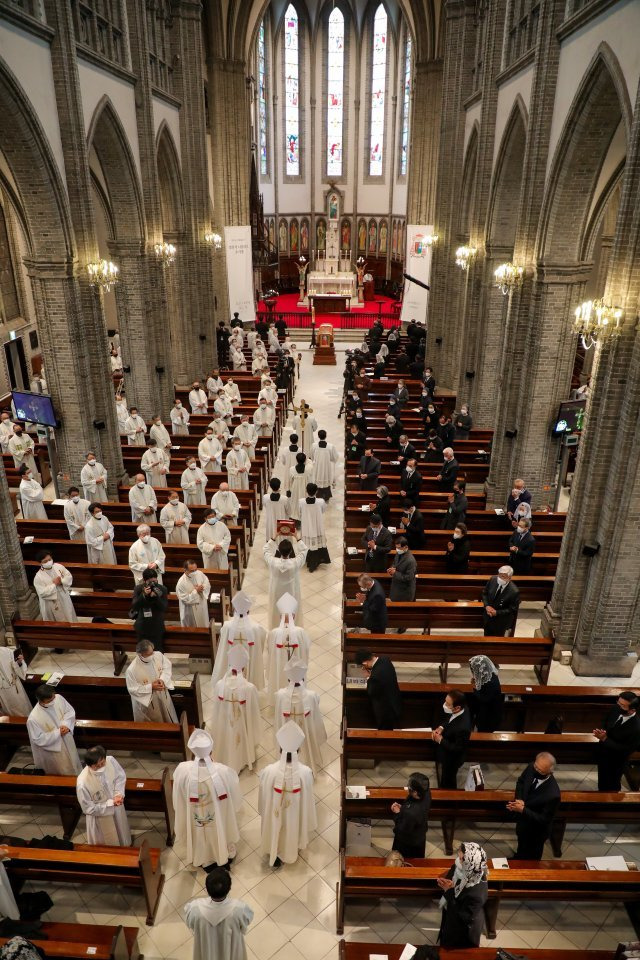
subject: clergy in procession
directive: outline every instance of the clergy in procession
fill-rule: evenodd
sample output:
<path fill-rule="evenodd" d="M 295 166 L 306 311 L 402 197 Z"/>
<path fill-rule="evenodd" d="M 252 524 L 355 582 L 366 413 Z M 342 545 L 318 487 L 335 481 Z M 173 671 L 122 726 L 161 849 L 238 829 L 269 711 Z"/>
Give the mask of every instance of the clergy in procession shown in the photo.
<path fill-rule="evenodd" d="M 160 651 L 155 651 L 153 643 L 147 639 L 141 639 L 136 646 L 136 656 L 128 666 L 125 677 L 127 689 L 132 701 L 133 717 L 135 722 L 178 723 L 176 711 L 169 692 L 174 689 L 171 661 Z"/>
<path fill-rule="evenodd" d="M 326 502 L 317 496 L 317 488 L 315 483 L 307 483 L 306 497 L 299 500 L 300 534 L 308 548 L 306 561 L 309 571 L 313 572 L 322 564 L 330 564 L 331 560 L 328 552 L 324 521 L 324 511 L 326 507 Z"/>
<path fill-rule="evenodd" d="M 297 539 L 297 550 L 291 540 L 285 538 L 277 545 L 273 540 L 266 543 L 263 549 L 264 558 L 270 572 L 268 610 L 269 616 L 268 626 L 270 630 L 278 625 L 280 618 L 277 602 L 285 593 L 291 594 L 297 600 L 297 622 L 300 627 L 303 621 L 301 600 L 300 581 L 300 570 L 304 565 L 308 548 L 302 539 Z"/>
<path fill-rule="evenodd" d="M 122 397 L 116 397 L 116 412 L 119 436 L 126 436 L 126 424 L 129 414 L 126 398 Z"/>
<path fill-rule="evenodd" d="M 296 455 L 296 462 L 290 471 L 288 481 L 288 491 L 290 495 L 290 517 L 300 522 L 300 500 L 305 497 L 307 485 L 311 480 L 311 473 L 313 468 L 313 464 L 307 457 L 305 453 L 301 452 Z"/>
<path fill-rule="evenodd" d="M 107 472 L 102 463 L 98 462 L 92 451 L 86 454 L 86 461 L 81 470 L 80 477 L 80 481 L 83 488 L 84 497 L 91 502 L 108 502 L 107 483 Z"/>
<path fill-rule="evenodd" d="M 85 527 L 85 539 L 87 546 L 88 560 L 90 564 L 117 565 L 117 560 L 113 544 L 114 530 L 113 526 L 103 512 L 101 503 L 95 502 L 89 505 L 90 518 Z"/>
<path fill-rule="evenodd" d="M 176 399 L 173 407 L 170 412 L 170 418 L 172 426 L 172 434 L 175 436 L 185 436 L 189 434 L 189 429 L 190 415 L 179 399 Z"/>
<path fill-rule="evenodd" d="M 194 381 L 191 391 L 189 393 L 189 400 L 192 415 L 206 415 L 207 413 L 208 400 L 205 392 L 201 387 L 199 381 Z"/>
<path fill-rule="evenodd" d="M 81 765 L 73 736 L 76 719 L 75 711 L 64 697 L 56 693 L 55 687 L 43 683 L 35 691 L 37 704 L 31 711 L 27 720 L 27 729 L 35 767 L 44 769 L 46 775 L 77 776 L 81 770 Z"/>
<path fill-rule="evenodd" d="M 180 622 L 183 627 L 208 627 L 210 620 L 208 605 L 209 598 L 211 591 L 211 584 L 205 574 L 198 570 L 197 560 L 186 560 L 183 567 L 184 572 L 177 582 L 176 591 L 179 600 Z"/>
<path fill-rule="evenodd" d="M 291 659 L 284 668 L 288 684 L 278 690 L 275 697 L 274 732 L 291 720 L 297 724 L 306 735 L 299 752 L 300 760 L 312 769 L 314 776 L 322 769 L 323 763 L 320 747 L 328 740 L 320 708 L 320 695 L 306 687 L 307 664 L 298 659 Z"/>
<path fill-rule="evenodd" d="M 212 428 L 207 427 L 204 438 L 199 442 L 198 449 L 198 456 L 201 468 L 206 473 L 220 472 L 222 468 L 222 458 L 223 448 L 220 442 L 215 436 Z"/>
<path fill-rule="evenodd" d="M 138 538 L 131 546 L 129 550 L 128 564 L 133 574 L 135 584 L 141 583 L 143 572 L 148 569 L 153 570 L 157 575 L 158 582 L 162 585 L 162 577 L 165 567 L 165 553 L 159 540 L 151 535 L 150 527 L 146 524 L 140 524 L 136 529 Z"/>
<path fill-rule="evenodd" d="M 19 470 L 21 478 L 19 486 L 19 492 L 22 514 L 25 520 L 47 519 L 46 511 L 43 504 L 44 498 L 44 490 L 38 480 L 34 479 L 30 467 L 23 463 Z"/>
<path fill-rule="evenodd" d="M 213 740 L 205 730 L 195 729 L 189 738 L 188 746 L 196 759 L 179 763 L 174 772 L 173 791 L 173 804 L 175 812 L 176 843 L 186 845 L 186 863 L 204 867 L 207 871 L 216 866 L 230 865 L 236 855 L 236 845 L 240 838 L 238 815 L 242 807 L 242 796 L 237 773 L 229 767 L 212 759 Z"/>
<path fill-rule="evenodd" d="M 34 455 L 35 449 L 33 440 L 26 432 L 21 423 L 16 423 L 13 428 L 13 435 L 9 438 L 7 446 L 7 451 L 12 455 L 15 468 L 19 470 L 24 464 L 31 469 L 32 477 L 40 481 L 41 477 L 37 469 Z"/>
<path fill-rule="evenodd" d="M 86 499 L 80 497 L 79 489 L 76 487 L 70 487 L 67 494 L 67 499 L 64 504 L 64 517 L 69 533 L 70 540 L 84 542 L 85 540 L 85 528 L 90 516 L 89 510 L 90 502 Z"/>
<path fill-rule="evenodd" d="M 152 436 L 148 442 L 148 447 L 141 459 L 141 468 L 145 474 L 147 483 L 152 487 L 157 488 L 163 488 L 167 486 L 167 476 L 170 466 L 170 457 L 163 447 L 158 445 L 157 441 Z"/>
<path fill-rule="evenodd" d="M 335 465 L 339 459 L 339 455 L 335 446 L 326 440 L 326 430 L 318 430 L 318 440 L 311 446 L 310 457 L 313 463 L 311 474 L 311 481 L 317 485 L 317 495 L 327 502 L 331 497 L 331 489 L 335 481 Z"/>
<path fill-rule="evenodd" d="M 232 618 L 225 621 L 221 628 L 212 676 L 212 682 L 214 686 L 225 676 L 229 668 L 228 654 L 234 646 L 242 646 L 248 653 L 249 663 L 245 673 L 248 680 L 259 690 L 264 689 L 265 682 L 264 677 L 263 650 L 267 634 L 263 627 L 248 615 L 253 601 L 248 595 L 241 591 L 232 598 L 234 614 Z"/>
<path fill-rule="evenodd" d="M 172 442 L 171 437 L 163 423 L 161 416 L 157 414 L 153 416 L 153 421 L 149 431 L 150 439 L 155 440 L 157 449 L 164 452 L 168 468 L 170 461 Z"/>
<path fill-rule="evenodd" d="M 180 501 L 177 491 L 171 490 L 168 493 L 168 501 L 160 512 L 160 522 L 165 532 L 165 539 L 167 544 L 189 544 L 189 528 L 192 518 L 191 513 L 186 505 Z"/>
<path fill-rule="evenodd" d="M 156 514 L 157 506 L 157 499 L 153 487 L 146 481 L 144 473 L 138 473 L 135 477 L 135 483 L 129 490 L 128 498 L 131 509 L 132 521 L 136 523 L 149 522 L 157 522 Z"/>
<path fill-rule="evenodd" d="M 234 407 L 235 406 L 241 404 L 241 396 L 238 385 L 230 376 L 223 388 L 225 392 Z"/>
<path fill-rule="evenodd" d="M 216 517 L 229 525 L 237 526 L 240 510 L 240 503 L 235 493 L 229 488 L 229 484 L 225 482 L 221 482 L 218 489 L 211 498 L 211 509 L 215 511 Z"/>
<path fill-rule="evenodd" d="M 93 844 L 128 847 L 132 845 L 132 838 L 124 805 L 126 780 L 126 772 L 113 756 L 107 754 L 105 749 L 99 744 L 88 749 L 84 756 L 84 768 L 77 778 L 76 785 L 76 793 L 79 805 L 86 818 L 87 843 Z"/>
<path fill-rule="evenodd" d="M 146 425 L 142 417 L 140 416 L 136 407 L 130 407 L 129 416 L 125 423 L 125 427 L 127 438 L 128 445 L 141 446 L 145 446 Z"/>
<path fill-rule="evenodd" d="M 219 389 L 217 398 L 214 402 L 214 412 L 218 418 L 223 419 L 226 423 L 228 427 L 231 423 L 233 414 L 233 407 L 224 389 Z"/>
<path fill-rule="evenodd" d="M 301 451 L 298 442 L 300 437 L 295 433 L 291 433 L 289 440 L 289 445 L 278 454 L 278 461 L 284 466 L 284 477 L 287 484 L 291 468 L 295 465 L 297 454 Z"/>
<path fill-rule="evenodd" d="M 214 368 L 214 369 L 207 379 L 206 386 L 208 393 L 208 399 L 214 401 L 217 397 L 218 391 L 224 388 L 224 384 L 219 375 L 219 368 Z"/>
<path fill-rule="evenodd" d="M 189 456 L 186 460 L 186 467 L 181 476 L 181 487 L 183 491 L 184 501 L 187 506 L 206 505 L 206 476 L 200 467 L 197 465 L 195 457 Z"/>
<path fill-rule="evenodd" d="M 9 441 L 14 434 L 14 424 L 11 419 L 11 413 L 6 410 L 0 411 L 0 449 L 2 453 L 8 452 L 8 447 Z"/>
<path fill-rule="evenodd" d="M 4 646 L 0 646 L 0 713 L 4 715 L 27 717 L 31 711 L 32 707 L 22 682 L 26 679 L 27 669 L 23 655 L 19 650 Z"/>
<path fill-rule="evenodd" d="M 243 448 L 239 438 L 234 437 L 232 443 L 232 448 L 227 454 L 225 461 L 228 477 L 228 482 L 231 489 L 249 489 L 249 474 L 251 466 L 249 456 Z"/>
<path fill-rule="evenodd" d="M 216 756 L 219 761 L 230 766 L 238 773 L 245 767 L 252 769 L 257 757 L 257 749 L 262 733 L 262 724 L 258 692 L 254 684 L 247 679 L 244 672 L 249 668 L 249 654 L 243 646 L 236 644 L 228 651 L 228 670 L 225 676 L 213 686 L 213 708 L 212 734 L 216 747 Z"/>
<path fill-rule="evenodd" d="M 242 414 L 240 423 L 235 428 L 233 435 L 234 439 L 236 438 L 240 439 L 243 448 L 251 459 L 255 459 L 255 450 L 258 437 L 258 432 L 255 424 L 250 421 L 248 414 Z"/>
<path fill-rule="evenodd" d="M 270 702 L 273 702 L 277 691 L 286 685 L 288 679 L 284 669 L 290 661 L 296 660 L 308 665 L 311 642 L 309 634 L 300 626 L 296 625 L 295 617 L 298 607 L 298 601 L 290 594 L 286 593 L 278 599 L 277 606 L 280 616 L 280 621 L 278 626 L 270 630 L 267 639 L 267 686 Z"/>
<path fill-rule="evenodd" d="M 270 491 L 263 495 L 263 499 L 262 503 L 265 519 L 265 539 L 267 543 L 270 539 L 276 541 L 278 521 L 290 518 L 290 498 L 285 496 L 280 492 L 281 482 L 279 478 L 273 477 L 269 483 Z"/>
<path fill-rule="evenodd" d="M 281 752 L 280 759 L 264 768 L 260 773 L 258 809 L 261 819 L 261 851 L 271 866 L 277 869 L 284 863 L 294 863 L 298 858 L 299 852 L 309 845 L 311 833 L 317 828 L 315 800 L 313 792 L 313 774 L 310 768 L 299 761 L 297 752 L 304 739 L 304 733 L 298 725 L 290 720 L 277 731 L 276 736 Z"/>
<path fill-rule="evenodd" d="M 54 622 L 77 622 L 77 616 L 71 599 L 70 592 L 73 581 L 71 573 L 62 565 L 54 562 L 50 553 L 44 551 L 38 554 L 37 559 L 40 563 L 40 568 L 34 578 L 34 587 L 38 596 L 42 620 Z"/>
<path fill-rule="evenodd" d="M 185 922 L 194 935 L 193 960 L 247 960 L 247 953 L 244 939 L 244 935 L 254 916 L 253 911 L 245 902 L 230 898 L 231 880 L 229 871 L 223 868 L 216 868 L 207 874 L 205 885 L 207 896 L 190 901 L 184 906 Z"/>
<path fill-rule="evenodd" d="M 230 531 L 224 522 L 218 519 L 214 510 L 205 511 L 205 519 L 198 529 L 197 534 L 197 546 L 202 555 L 204 569 L 228 570 L 228 552 L 231 541 Z"/>
<path fill-rule="evenodd" d="M 208 425 L 210 429 L 212 429 L 214 436 L 220 443 L 223 448 L 225 447 L 230 435 L 229 427 L 225 419 L 217 415 L 216 415 L 212 421 Z"/>
<path fill-rule="evenodd" d="M 318 427 L 317 422 L 314 417 L 310 415 L 308 406 L 302 398 L 300 401 L 300 408 L 305 410 L 304 426 L 299 412 L 293 416 L 293 431 L 299 435 L 302 439 L 301 447 L 305 453 L 309 453 L 314 442 L 314 434 Z"/>
<path fill-rule="evenodd" d="M 253 422 L 260 437 L 271 437 L 273 433 L 273 429 L 275 421 L 275 411 L 274 407 L 267 404 L 266 398 L 262 398 L 258 406 L 253 415 Z"/>

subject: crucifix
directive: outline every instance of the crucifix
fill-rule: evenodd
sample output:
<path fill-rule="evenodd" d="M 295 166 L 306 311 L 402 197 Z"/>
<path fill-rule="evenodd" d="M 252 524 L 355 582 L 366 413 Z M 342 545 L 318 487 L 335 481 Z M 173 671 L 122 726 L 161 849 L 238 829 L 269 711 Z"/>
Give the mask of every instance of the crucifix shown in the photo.
<path fill-rule="evenodd" d="M 292 403 L 291 410 L 299 415 L 301 428 L 303 432 L 306 425 L 306 421 L 309 415 L 314 412 L 312 408 L 305 403 L 304 399 L 301 399 L 298 408 Z"/>

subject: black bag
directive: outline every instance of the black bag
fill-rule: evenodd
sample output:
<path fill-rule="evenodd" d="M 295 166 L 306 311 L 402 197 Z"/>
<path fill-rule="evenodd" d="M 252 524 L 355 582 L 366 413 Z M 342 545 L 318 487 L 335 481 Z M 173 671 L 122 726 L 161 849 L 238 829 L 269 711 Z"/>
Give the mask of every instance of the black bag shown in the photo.
<path fill-rule="evenodd" d="M 41 930 L 42 925 L 41 921 L 30 921 L 14 920 L 10 918 L 5 918 L 0 921 L 0 936 L 10 938 L 15 936 L 19 936 L 27 938 L 32 937 L 39 939 L 48 939 L 48 935 Z"/>
<path fill-rule="evenodd" d="M 8 773 L 14 775 L 28 775 L 41 776 L 45 775 L 44 769 L 29 765 L 23 768 L 13 767 L 9 768 Z"/>
<path fill-rule="evenodd" d="M 49 895 L 44 891 L 29 892 L 21 893 L 16 896 L 16 901 L 22 921 L 36 921 L 40 920 L 41 916 L 53 907 L 53 902 Z"/>
<path fill-rule="evenodd" d="M 65 850 L 73 850 L 73 844 L 70 840 L 66 840 L 52 835 L 46 835 L 41 838 L 33 838 L 30 843 L 29 846 L 33 848 L 39 848 Z"/>

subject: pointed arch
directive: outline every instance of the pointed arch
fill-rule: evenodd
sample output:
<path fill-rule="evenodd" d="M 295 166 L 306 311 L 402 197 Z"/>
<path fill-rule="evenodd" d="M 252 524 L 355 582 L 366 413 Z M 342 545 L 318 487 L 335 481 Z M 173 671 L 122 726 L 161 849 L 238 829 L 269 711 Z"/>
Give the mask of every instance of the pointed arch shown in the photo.
<path fill-rule="evenodd" d="M 177 148 L 167 122 L 163 120 L 158 129 L 156 137 L 156 154 L 162 212 L 163 235 L 176 237 L 184 232 L 184 214 L 185 204 L 180 163 Z"/>
<path fill-rule="evenodd" d="M 463 172 L 461 190 L 461 201 L 459 209 L 458 230 L 459 237 L 469 239 L 475 198 L 476 173 L 479 135 L 479 124 L 475 120 L 468 142 L 463 164 Z"/>
<path fill-rule="evenodd" d="M 513 248 L 516 232 L 528 122 L 528 114 L 522 97 L 518 94 L 515 100 L 504 131 L 497 157 L 492 181 L 487 221 L 487 243 L 494 247 Z"/>

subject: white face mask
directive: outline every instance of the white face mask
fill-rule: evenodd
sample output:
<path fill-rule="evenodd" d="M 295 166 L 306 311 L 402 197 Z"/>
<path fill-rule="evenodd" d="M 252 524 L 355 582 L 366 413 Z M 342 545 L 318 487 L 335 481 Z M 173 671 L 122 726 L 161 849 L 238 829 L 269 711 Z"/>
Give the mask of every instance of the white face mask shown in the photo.
<path fill-rule="evenodd" d="M 150 539 L 150 535 L 145 535 L 140 537 L 141 541 L 146 544 L 147 543 L 148 543 Z"/>
<path fill-rule="evenodd" d="M 213 439 L 213 435 L 212 433 L 208 433 L 207 432 L 206 437 L 208 440 L 212 440 Z"/>
<path fill-rule="evenodd" d="M 452 715 L 454 711 L 452 707 L 448 706 L 445 701 L 445 703 L 443 703 L 442 708 L 445 714 Z"/>
<path fill-rule="evenodd" d="M 467 412 L 467 408 L 462 408 L 461 410 L 461 414 L 464 415 L 466 415 L 468 411 Z"/>
<path fill-rule="evenodd" d="M 522 526 L 518 526 L 518 530 L 520 534 L 523 534 L 527 532 L 527 528 Z"/>
<path fill-rule="evenodd" d="M 400 556 L 406 553 L 407 551 L 406 549 L 402 548 L 397 548 L 396 550 L 396 554 Z"/>
<path fill-rule="evenodd" d="M 181 402 L 176 402 L 176 406 L 177 408 L 181 408 L 182 405 Z"/>
<path fill-rule="evenodd" d="M 189 469 L 192 470 L 196 470 L 196 464 L 192 463 L 193 464 L 189 464 Z"/>
<path fill-rule="evenodd" d="M 207 517 L 207 521 L 210 525 L 214 525 L 217 521 L 217 518 L 213 517 L 209 517 L 208 519 Z"/>
<path fill-rule="evenodd" d="M 98 511 L 94 513 L 94 515 L 95 519 L 100 520 L 103 516 L 103 515 L 102 511 Z"/>
<path fill-rule="evenodd" d="M 80 499 L 79 495 L 75 495 L 72 497 L 72 501 L 77 504 L 78 503 Z"/>
<path fill-rule="evenodd" d="M 462 535 L 462 534 L 458 532 L 454 532 L 453 535 L 453 539 L 460 539 Z"/>
<path fill-rule="evenodd" d="M 146 485 L 144 481 L 140 482 L 137 482 L 137 487 L 141 489 L 143 489 L 145 486 Z"/>
<path fill-rule="evenodd" d="M 93 467 L 94 466 L 96 465 L 96 460 L 94 459 L 90 459 L 92 460 L 88 460 L 88 464 Z"/>
<path fill-rule="evenodd" d="M 512 495 L 514 498 L 518 498 L 521 494 L 522 490 L 521 492 L 519 489 L 514 488 L 513 490 L 512 488 Z"/>
<path fill-rule="evenodd" d="M 24 480 L 28 482 L 29 481 L 32 479 L 30 474 L 26 473 L 24 475 Z"/>
<path fill-rule="evenodd" d="M 175 507 L 178 505 L 179 501 L 178 499 L 172 499 L 168 502 L 174 507 Z"/>
<path fill-rule="evenodd" d="M 49 570 L 53 568 L 53 564 L 54 565 L 52 560 L 48 560 L 50 561 L 43 562 L 42 565 L 43 569 Z"/>
<path fill-rule="evenodd" d="M 241 450 L 240 445 L 234 445 L 233 447 L 234 451 L 239 452 L 240 448 Z"/>
<path fill-rule="evenodd" d="M 502 586 L 506 586 L 509 581 L 508 580 L 503 578 L 503 577 L 498 576 L 497 578 L 498 584 Z"/>

